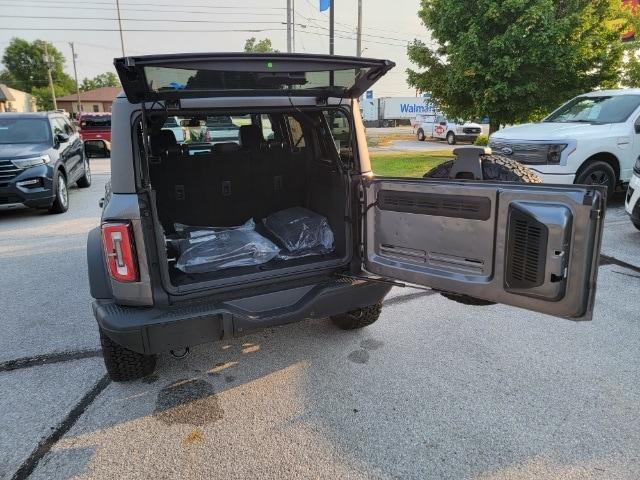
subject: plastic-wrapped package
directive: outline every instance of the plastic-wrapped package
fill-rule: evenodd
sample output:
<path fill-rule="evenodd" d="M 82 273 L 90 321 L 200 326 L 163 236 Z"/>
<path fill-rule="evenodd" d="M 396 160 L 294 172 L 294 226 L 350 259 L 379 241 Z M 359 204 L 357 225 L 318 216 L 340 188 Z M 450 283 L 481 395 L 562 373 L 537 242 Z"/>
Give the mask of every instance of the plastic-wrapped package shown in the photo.
<path fill-rule="evenodd" d="M 304 256 L 331 253 L 334 248 L 334 236 L 327 219 L 323 216 L 301 207 L 292 207 L 270 215 L 263 220 L 264 225 L 271 234 L 281 242 L 284 248 L 279 257 L 283 259 Z"/>
<path fill-rule="evenodd" d="M 188 274 L 197 273 L 212 272 L 233 267 L 261 265 L 271 260 L 277 256 L 280 250 L 275 244 L 255 231 L 255 223 L 251 220 L 241 226 L 228 228 L 206 227 L 190 227 L 177 224 L 175 227 L 177 232 L 186 237 L 180 241 L 180 255 L 175 266 L 180 270 Z"/>

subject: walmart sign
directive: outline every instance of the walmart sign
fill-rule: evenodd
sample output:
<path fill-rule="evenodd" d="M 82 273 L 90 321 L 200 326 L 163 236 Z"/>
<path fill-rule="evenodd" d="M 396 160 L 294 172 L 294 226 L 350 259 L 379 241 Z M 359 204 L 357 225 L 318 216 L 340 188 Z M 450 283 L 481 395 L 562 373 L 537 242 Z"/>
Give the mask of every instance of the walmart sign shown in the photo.
<path fill-rule="evenodd" d="M 430 102 L 419 103 L 404 103 L 400 104 L 400 112 L 404 114 L 417 114 L 433 112 L 434 110 L 433 104 Z"/>

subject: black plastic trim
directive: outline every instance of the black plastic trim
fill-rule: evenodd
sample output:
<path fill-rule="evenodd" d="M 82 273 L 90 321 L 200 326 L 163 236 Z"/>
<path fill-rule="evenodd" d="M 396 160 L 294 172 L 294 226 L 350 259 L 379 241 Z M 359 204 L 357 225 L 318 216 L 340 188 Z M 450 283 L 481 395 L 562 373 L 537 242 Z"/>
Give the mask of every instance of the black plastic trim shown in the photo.
<path fill-rule="evenodd" d="M 491 215 L 491 199 L 487 197 L 475 196 L 455 195 L 381 190 L 377 197 L 377 206 L 382 210 L 454 218 L 482 220 L 488 220 Z"/>

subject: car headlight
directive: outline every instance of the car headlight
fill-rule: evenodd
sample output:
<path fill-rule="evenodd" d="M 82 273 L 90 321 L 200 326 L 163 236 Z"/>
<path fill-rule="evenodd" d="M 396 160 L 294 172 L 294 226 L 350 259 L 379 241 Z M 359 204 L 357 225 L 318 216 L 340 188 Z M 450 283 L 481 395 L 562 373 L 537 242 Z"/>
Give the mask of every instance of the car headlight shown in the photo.
<path fill-rule="evenodd" d="M 568 144 L 553 144 L 549 145 L 547 153 L 547 162 L 551 164 L 556 164 L 560 163 L 561 157 L 561 153 L 567 148 Z"/>
<path fill-rule="evenodd" d="M 634 173 L 640 176 L 640 156 L 636 161 L 633 168 Z"/>
<path fill-rule="evenodd" d="M 37 157 L 26 158 L 22 159 L 15 159 L 11 161 L 17 168 L 24 169 L 44 164 L 48 164 L 51 160 L 49 155 L 41 155 Z"/>

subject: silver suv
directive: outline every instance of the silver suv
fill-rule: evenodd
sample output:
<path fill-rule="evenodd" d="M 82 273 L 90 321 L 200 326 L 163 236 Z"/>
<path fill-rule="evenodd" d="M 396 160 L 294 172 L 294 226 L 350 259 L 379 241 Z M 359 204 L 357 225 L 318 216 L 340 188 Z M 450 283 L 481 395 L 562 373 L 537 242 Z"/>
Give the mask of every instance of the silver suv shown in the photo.
<path fill-rule="evenodd" d="M 530 175 L 521 167 L 470 146 L 458 156 L 481 166 L 485 181 L 471 180 L 451 161 L 424 178 L 384 178 L 373 175 L 357 99 L 394 65 L 391 61 L 346 57 L 297 54 L 185 54 L 117 58 L 115 64 L 125 92 L 113 103 L 111 181 L 104 199 L 101 225 L 88 238 L 88 265 L 94 314 L 98 323 L 106 367 L 114 381 L 133 380 L 153 372 L 158 352 L 183 353 L 191 346 L 308 318 L 330 318 L 343 330 L 365 327 L 378 319 L 383 299 L 393 285 L 411 284 L 431 288 L 464 303 L 503 303 L 575 320 L 590 320 L 593 307 L 605 199 L 601 187 L 563 186 L 486 181 L 490 179 L 515 180 Z M 180 143 L 166 123 L 177 117 L 201 124 L 234 123 L 222 141 L 216 135 Z"/>

